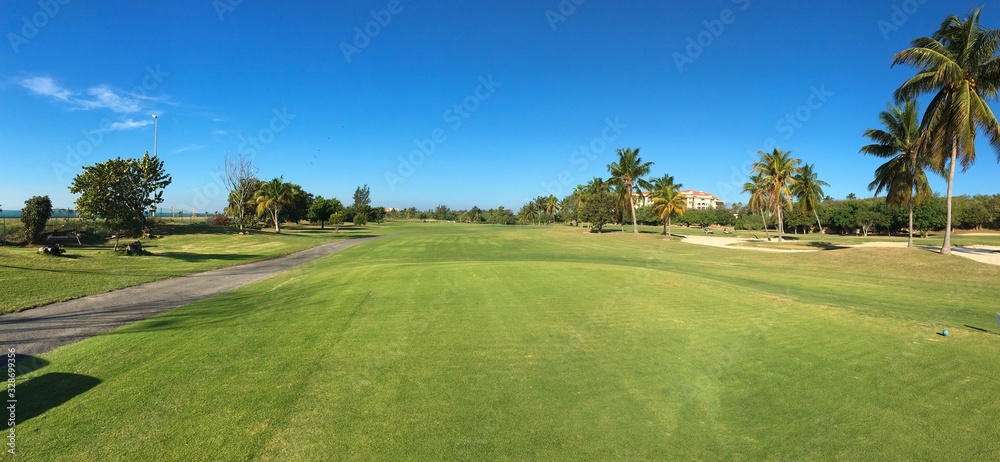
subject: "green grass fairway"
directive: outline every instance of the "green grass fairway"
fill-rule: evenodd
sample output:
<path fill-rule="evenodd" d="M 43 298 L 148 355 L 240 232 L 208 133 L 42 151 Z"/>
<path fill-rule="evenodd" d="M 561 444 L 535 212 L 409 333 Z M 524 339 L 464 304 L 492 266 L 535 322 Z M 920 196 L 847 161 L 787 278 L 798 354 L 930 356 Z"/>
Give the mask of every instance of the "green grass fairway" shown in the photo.
<path fill-rule="evenodd" d="M 666 241 L 657 235 L 593 235 L 568 227 L 500 227 L 428 224 L 437 233 L 394 236 L 357 246 L 272 278 L 43 355 L 47 365 L 18 378 L 18 447 L 22 460 L 286 461 L 307 460 L 821 460 L 916 459 L 988 460 L 1000 457 L 1000 336 L 996 322 L 1000 268 L 920 250 L 858 249 L 788 254 L 721 249 Z"/>
<path fill-rule="evenodd" d="M 143 240 L 143 246 L 154 255 L 139 257 L 126 257 L 112 252 L 113 243 L 100 246 L 78 246 L 74 244 L 66 246 L 67 254 L 59 257 L 36 254 L 37 247 L 0 247 L 0 314 L 17 311 L 53 302 L 95 294 L 152 281 L 278 256 L 336 240 L 382 233 L 385 227 L 350 228 L 336 232 L 332 229 L 320 230 L 318 226 L 287 226 L 280 235 L 268 229 L 253 232 L 250 236 L 236 234 L 234 229 L 174 222 L 160 227 L 164 236 L 153 240 Z M 132 241 L 123 239 L 122 244 Z"/>

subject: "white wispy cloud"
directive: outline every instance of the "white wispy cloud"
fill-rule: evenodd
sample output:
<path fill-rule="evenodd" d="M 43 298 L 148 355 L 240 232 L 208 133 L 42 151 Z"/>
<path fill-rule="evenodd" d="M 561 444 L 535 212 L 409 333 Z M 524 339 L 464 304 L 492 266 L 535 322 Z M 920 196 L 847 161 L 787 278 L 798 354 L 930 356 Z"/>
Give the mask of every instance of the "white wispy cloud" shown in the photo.
<path fill-rule="evenodd" d="M 67 102 L 71 100 L 72 93 L 59 85 L 51 78 L 47 77 L 33 77 L 22 79 L 19 84 L 33 93 L 39 95 L 51 97 L 55 99 Z"/>
<path fill-rule="evenodd" d="M 18 83 L 32 93 L 40 96 L 44 96 L 67 104 L 74 110 L 90 110 L 105 109 L 124 114 L 133 114 L 144 110 L 146 101 L 162 101 L 162 99 L 136 95 L 116 89 L 106 84 L 96 85 L 89 88 L 83 93 L 70 90 L 60 85 L 50 77 L 30 77 L 21 79 Z"/>
<path fill-rule="evenodd" d="M 137 121 L 129 118 L 123 121 L 111 123 L 109 127 L 109 131 L 117 131 L 130 130 L 139 128 L 147 126 L 153 124 L 153 122 L 149 120 L 143 120 Z"/>
<path fill-rule="evenodd" d="M 214 130 L 212 133 L 213 136 L 224 136 L 229 135 L 229 132 L 225 130 L 217 129 L 218 130 Z"/>
<path fill-rule="evenodd" d="M 177 149 L 173 151 L 173 154 L 178 154 L 183 152 L 200 150 L 206 148 L 206 145 L 193 144 L 191 145 L 185 146 Z"/>

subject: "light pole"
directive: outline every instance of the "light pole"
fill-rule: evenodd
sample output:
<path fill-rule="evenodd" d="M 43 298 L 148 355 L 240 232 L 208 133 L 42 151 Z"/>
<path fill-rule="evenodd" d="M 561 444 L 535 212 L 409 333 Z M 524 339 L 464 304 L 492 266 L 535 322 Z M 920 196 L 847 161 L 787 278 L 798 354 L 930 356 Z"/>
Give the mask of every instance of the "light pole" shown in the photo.
<path fill-rule="evenodd" d="M 154 158 L 157 158 L 157 146 L 158 124 L 158 116 L 155 114 L 151 114 L 154 121 Z M 151 211 L 151 216 L 155 218 L 156 214 L 155 208 Z"/>
<path fill-rule="evenodd" d="M 152 117 L 154 121 L 154 157 L 158 156 L 157 155 L 157 144 L 158 122 L 158 116 L 155 114 L 153 114 Z"/>

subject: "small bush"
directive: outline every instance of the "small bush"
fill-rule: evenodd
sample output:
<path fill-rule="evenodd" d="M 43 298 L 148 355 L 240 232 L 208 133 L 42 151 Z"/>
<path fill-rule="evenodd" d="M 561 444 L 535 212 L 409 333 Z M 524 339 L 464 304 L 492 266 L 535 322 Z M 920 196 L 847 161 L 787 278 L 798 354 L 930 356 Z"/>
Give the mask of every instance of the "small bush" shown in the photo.
<path fill-rule="evenodd" d="M 231 226 L 232 222 L 231 218 L 223 214 L 217 213 L 206 218 L 206 223 L 211 226 L 227 227 Z"/>

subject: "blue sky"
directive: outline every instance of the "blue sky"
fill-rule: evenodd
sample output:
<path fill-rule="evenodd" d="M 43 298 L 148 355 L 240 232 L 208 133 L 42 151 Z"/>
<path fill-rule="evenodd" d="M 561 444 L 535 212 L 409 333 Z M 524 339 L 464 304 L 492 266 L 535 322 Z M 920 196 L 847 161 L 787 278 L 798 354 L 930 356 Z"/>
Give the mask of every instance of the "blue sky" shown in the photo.
<path fill-rule="evenodd" d="M 0 64 L 0 162 L 0 205 L 16 209 L 30 196 L 48 194 L 57 207 L 72 207 L 68 184 L 84 165 L 153 151 L 153 114 L 159 114 L 157 151 L 175 180 L 166 190 L 164 207 L 215 211 L 225 206 L 218 175 L 225 153 L 252 155 L 263 178 L 281 175 L 315 194 L 349 201 L 356 185 L 369 184 L 374 204 L 397 207 L 517 207 L 537 195 L 565 195 L 594 176 L 606 176 L 616 148 L 640 146 L 643 159 L 653 161 L 653 175 L 670 174 L 687 187 L 714 192 L 730 203 L 746 200 L 737 193 L 755 151 L 778 146 L 813 164 L 833 197 L 864 196 L 879 160 L 858 155 L 864 129 L 878 126 L 877 115 L 913 69 L 890 67 L 891 57 L 916 37 L 931 34 L 948 14 L 964 15 L 983 1 L 923 1 L 823 2 L 736 0 L 681 2 L 576 0 L 264 2 L 243 0 L 150 2 L 47 0 L 0 0 Z M 981 142 L 977 164 L 956 179 L 956 194 L 999 193 L 997 154 Z M 1000 28 L 1000 7 L 990 5 L 981 18 L 986 27 Z M 943 193 L 943 180 L 932 185 Z"/>

